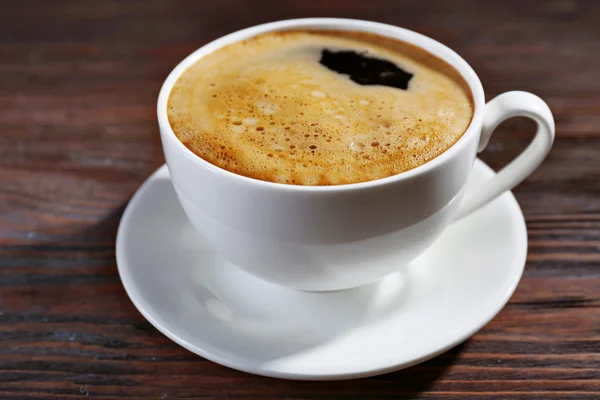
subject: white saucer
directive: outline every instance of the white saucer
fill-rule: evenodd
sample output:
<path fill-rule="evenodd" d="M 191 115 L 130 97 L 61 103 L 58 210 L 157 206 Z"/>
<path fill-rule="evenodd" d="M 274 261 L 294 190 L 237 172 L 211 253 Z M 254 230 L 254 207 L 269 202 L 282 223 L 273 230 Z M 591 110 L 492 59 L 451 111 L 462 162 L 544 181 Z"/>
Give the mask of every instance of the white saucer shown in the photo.
<path fill-rule="evenodd" d="M 292 291 L 255 278 L 216 256 L 191 226 L 177 200 L 166 166 L 162 166 L 139 189 L 124 212 L 118 232 L 116 251 L 119 273 L 128 295 L 144 317 L 166 336 L 196 354 L 228 367 L 261 375 L 284 378 L 317 380 L 357 378 L 393 371 L 427 360 L 455 346 L 477 332 L 501 310 L 517 286 L 525 263 L 527 248 L 526 228 L 521 210 L 513 195 L 509 191 L 471 215 L 451 225 L 425 254 L 393 275 L 373 284 L 345 291 L 318 293 Z M 494 172 L 478 159 L 471 184 L 476 185 L 493 176 Z"/>

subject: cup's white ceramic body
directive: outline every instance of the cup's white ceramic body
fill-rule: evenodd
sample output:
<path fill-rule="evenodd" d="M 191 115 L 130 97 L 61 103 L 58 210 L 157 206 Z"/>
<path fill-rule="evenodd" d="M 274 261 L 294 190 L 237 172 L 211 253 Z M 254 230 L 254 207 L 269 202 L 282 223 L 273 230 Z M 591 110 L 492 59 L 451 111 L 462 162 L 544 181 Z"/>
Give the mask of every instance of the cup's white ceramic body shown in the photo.
<path fill-rule="evenodd" d="M 442 44 L 415 32 L 388 25 L 365 21 L 327 18 L 289 20 L 260 25 L 230 34 L 204 46 L 185 59 L 173 70 L 162 87 L 158 101 L 158 118 L 165 157 L 179 199 L 192 224 L 222 256 L 253 275 L 287 287 L 306 290 L 338 290 L 366 284 L 394 272 L 423 252 L 452 220 L 474 210 L 520 182 L 536 168 L 550 149 L 554 135 L 554 123 L 548 106 L 536 96 L 523 92 L 509 92 L 498 97 L 486 105 L 482 85 L 472 68 L 456 53 Z M 210 164 L 194 154 L 178 140 L 168 122 L 167 101 L 172 87 L 183 71 L 199 59 L 221 47 L 262 33 L 290 29 L 316 29 L 365 31 L 398 39 L 420 47 L 451 64 L 463 77 L 471 89 L 474 103 L 474 115 L 466 132 L 453 146 L 441 155 L 415 169 L 390 177 L 363 183 L 334 186 L 296 186 L 261 181 L 237 175 Z M 538 122 L 538 133 L 529 147 L 484 187 L 466 195 L 463 190 L 468 179 L 478 150 L 482 150 L 494 128 L 505 119 L 520 115 L 527 116 Z"/>

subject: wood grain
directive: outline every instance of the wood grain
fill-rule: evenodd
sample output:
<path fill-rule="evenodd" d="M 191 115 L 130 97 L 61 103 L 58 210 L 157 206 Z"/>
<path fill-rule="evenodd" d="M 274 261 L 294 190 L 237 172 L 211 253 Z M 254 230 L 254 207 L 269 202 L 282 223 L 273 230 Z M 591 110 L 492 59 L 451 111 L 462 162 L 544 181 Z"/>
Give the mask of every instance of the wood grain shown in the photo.
<path fill-rule="evenodd" d="M 343 2 L 275 1 L 61 1 L 0 1 L 0 159 L 0 399 L 107 398 L 184 399 L 600 399 L 600 72 L 600 2 L 571 0 L 482 2 L 473 0 L 442 1 L 347 0 Z M 514 89 L 530 90 L 547 100 L 556 118 L 557 136 L 554 148 L 544 165 L 514 191 L 526 215 L 529 234 L 529 253 L 524 277 L 510 303 L 483 330 L 458 347 L 424 364 L 379 377 L 345 382 L 296 382 L 263 378 L 227 369 L 189 353 L 160 334 L 137 312 L 125 294 L 117 274 L 114 250 L 116 228 L 125 205 L 140 183 L 163 162 L 155 114 L 155 101 L 162 81 L 175 64 L 203 43 L 235 30 L 266 21 L 305 16 L 340 16 L 380 21 L 413 29 L 446 43 L 466 58 L 480 75 L 488 97 Z M 502 124 L 482 158 L 498 169 L 526 146 L 535 127 L 530 122 L 517 119 Z"/>

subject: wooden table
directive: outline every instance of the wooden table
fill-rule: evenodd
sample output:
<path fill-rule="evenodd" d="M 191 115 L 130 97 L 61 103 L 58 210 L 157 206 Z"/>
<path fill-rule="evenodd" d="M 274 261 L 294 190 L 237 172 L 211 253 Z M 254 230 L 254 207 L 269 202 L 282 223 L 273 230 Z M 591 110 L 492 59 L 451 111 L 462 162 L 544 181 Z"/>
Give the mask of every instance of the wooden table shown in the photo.
<path fill-rule="evenodd" d="M 600 399 L 600 2 L 568 0 L 543 1 L 372 1 L 350 0 L 334 2 L 304 0 L 248 2 L 240 0 L 200 1 L 8 1 L 0 2 L 0 204 L 0 399 L 60 398 L 229 399 L 381 399 Z M 124 293 L 115 264 L 115 235 L 121 214 L 131 195 L 149 174 L 164 163 L 154 109 L 161 82 L 180 59 L 209 40 L 247 26 L 273 20 L 308 16 L 339 16 L 381 21 L 415 30 L 439 40 L 458 51 L 479 73 L 489 98 L 513 88 L 531 91 L 546 99 L 555 114 L 557 135 L 554 148 L 544 165 L 514 191 L 526 217 L 529 235 L 529 253 L 524 277 L 510 302 L 491 323 L 462 345 L 424 364 L 375 378 L 341 382 L 295 382 L 258 377 L 225 368 L 205 360 L 174 344 L 146 322 Z M 530 121 L 514 120 L 501 125 L 482 159 L 498 169 L 522 149 L 532 137 L 534 126 Z"/>

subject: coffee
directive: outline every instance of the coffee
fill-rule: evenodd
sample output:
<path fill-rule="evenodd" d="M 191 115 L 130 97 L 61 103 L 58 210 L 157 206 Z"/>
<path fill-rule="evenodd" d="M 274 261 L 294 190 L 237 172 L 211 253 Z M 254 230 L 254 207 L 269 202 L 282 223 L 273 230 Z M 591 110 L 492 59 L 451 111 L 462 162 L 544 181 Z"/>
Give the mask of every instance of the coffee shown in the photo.
<path fill-rule="evenodd" d="M 288 31 L 263 34 L 222 48 L 202 58 L 184 72 L 172 89 L 168 103 L 168 116 L 171 127 L 181 142 L 204 160 L 236 174 L 267 181 L 300 185 L 332 185 L 362 182 L 387 177 L 415 168 L 440 155 L 455 143 L 467 129 L 473 115 L 473 103 L 466 83 L 452 67 L 421 49 L 399 41 L 367 33 L 344 31 Z"/>

